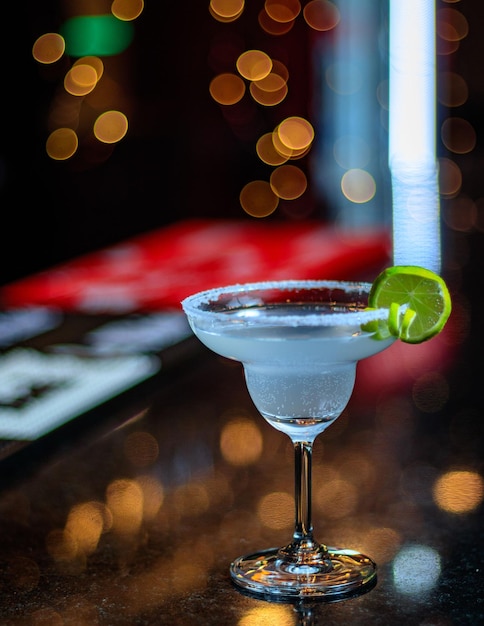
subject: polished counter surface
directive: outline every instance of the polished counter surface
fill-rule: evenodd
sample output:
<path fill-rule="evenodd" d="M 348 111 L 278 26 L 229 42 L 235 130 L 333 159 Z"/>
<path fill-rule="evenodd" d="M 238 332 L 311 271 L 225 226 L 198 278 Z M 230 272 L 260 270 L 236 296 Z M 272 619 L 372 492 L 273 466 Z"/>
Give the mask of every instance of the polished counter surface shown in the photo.
<path fill-rule="evenodd" d="M 408 359 L 408 352 L 389 353 L 391 361 L 360 362 L 355 393 L 343 415 L 315 441 L 313 476 L 313 519 L 316 538 L 324 543 L 356 548 L 373 557 L 379 566 L 377 586 L 359 597 L 331 603 L 292 604 L 268 602 L 241 594 L 231 583 L 227 569 L 231 560 L 241 554 L 287 543 L 293 531 L 293 461 L 290 440 L 261 419 L 248 396 L 240 365 L 197 348 L 176 371 L 158 377 L 154 394 L 140 395 L 125 406 L 122 420 L 109 416 L 40 452 L 23 451 L 12 466 L 2 465 L 2 489 L 0 493 L 0 623 L 5 626 L 50 624 L 97 625 L 215 625 L 404 624 L 428 626 L 473 625 L 484 622 L 484 582 L 482 562 L 483 494 L 482 433 L 478 371 L 470 366 L 476 346 L 462 330 L 462 320 L 443 344 L 452 356 L 443 358 L 437 338 L 433 349 L 415 347 L 406 369 L 411 373 L 392 381 L 390 364 Z"/>

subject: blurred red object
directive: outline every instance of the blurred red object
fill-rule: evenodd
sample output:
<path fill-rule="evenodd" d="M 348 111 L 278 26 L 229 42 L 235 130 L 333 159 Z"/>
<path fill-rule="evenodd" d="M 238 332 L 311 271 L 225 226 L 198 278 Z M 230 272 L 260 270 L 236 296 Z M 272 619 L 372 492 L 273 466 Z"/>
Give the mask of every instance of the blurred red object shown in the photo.
<path fill-rule="evenodd" d="M 298 222 L 187 220 L 133 238 L 102 250 L 91 253 L 6 285 L 0 288 L 0 305 L 4 308 L 45 305 L 57 307 L 66 311 L 81 311 L 87 313 L 123 313 L 180 307 L 180 301 L 191 293 L 213 287 L 244 282 L 279 279 L 324 279 L 371 280 L 390 261 L 391 239 L 387 230 L 363 229 L 350 231 L 316 222 Z"/>

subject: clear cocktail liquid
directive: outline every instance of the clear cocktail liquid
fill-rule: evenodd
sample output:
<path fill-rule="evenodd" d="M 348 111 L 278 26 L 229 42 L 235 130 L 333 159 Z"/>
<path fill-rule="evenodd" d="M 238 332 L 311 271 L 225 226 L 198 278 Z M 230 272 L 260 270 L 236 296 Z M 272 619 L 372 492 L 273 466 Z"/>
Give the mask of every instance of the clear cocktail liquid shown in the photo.
<path fill-rule="evenodd" d="M 307 431 L 307 438 L 313 439 L 341 414 L 348 402 L 354 387 L 357 361 L 372 355 L 386 348 L 393 341 L 376 339 L 372 334 L 362 330 L 360 324 L 338 324 L 339 318 L 356 309 L 308 303 L 303 305 L 293 304 L 275 304 L 227 310 L 224 314 L 228 324 L 220 323 L 210 331 L 198 329 L 199 338 L 216 353 L 243 363 L 248 389 L 254 403 L 263 416 L 276 428 L 291 436 L 305 436 L 303 431 Z M 315 314 L 332 318 L 334 325 L 304 325 L 304 317 Z M 285 326 L 274 322 L 290 315 L 294 324 Z"/>

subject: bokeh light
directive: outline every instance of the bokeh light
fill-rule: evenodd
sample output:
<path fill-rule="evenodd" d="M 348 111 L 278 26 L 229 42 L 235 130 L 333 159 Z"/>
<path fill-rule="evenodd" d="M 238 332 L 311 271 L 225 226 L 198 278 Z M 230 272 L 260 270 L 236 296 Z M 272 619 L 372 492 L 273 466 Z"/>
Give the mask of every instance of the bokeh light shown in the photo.
<path fill-rule="evenodd" d="M 179 486 L 171 495 L 173 504 L 179 515 L 188 517 L 201 515 L 209 509 L 210 503 L 210 498 L 206 486 L 199 482 L 190 482 Z"/>
<path fill-rule="evenodd" d="M 81 64 L 91 66 L 96 72 L 98 82 L 104 73 L 104 66 L 103 62 L 99 57 L 95 56 L 85 56 L 87 57 L 82 57 L 78 59 L 73 63 L 73 67 Z"/>
<path fill-rule="evenodd" d="M 111 7 L 111 11 L 114 16 L 119 19 L 125 21 L 131 21 L 135 19 L 140 16 L 144 8 L 144 0 L 113 0 Z"/>
<path fill-rule="evenodd" d="M 262 180 L 257 180 L 247 183 L 242 189 L 239 196 L 240 205 L 248 215 L 259 218 L 266 217 L 275 211 L 279 203 L 279 198 L 273 191 L 269 182 Z"/>
<path fill-rule="evenodd" d="M 99 502 L 85 502 L 73 506 L 69 512 L 65 527 L 65 531 L 72 538 L 76 545 L 76 556 L 87 555 L 92 554 L 97 548 L 101 535 L 106 529 L 111 520 L 110 515 L 105 510 L 104 504 Z"/>
<path fill-rule="evenodd" d="M 465 38 L 468 34 L 469 30 L 469 26 L 466 18 L 459 10 L 452 8 L 442 8 L 437 11 L 436 18 L 436 29 L 438 36 L 447 41 L 459 41 Z"/>
<path fill-rule="evenodd" d="M 439 79 L 437 83 L 437 93 L 439 102 L 446 107 L 457 107 L 462 105 L 467 101 L 469 92 L 467 83 L 461 75 L 455 72 L 447 71 L 439 72 Z"/>
<path fill-rule="evenodd" d="M 355 511 L 358 504 L 358 489 L 349 481 L 338 478 L 327 480 L 315 488 L 314 498 L 315 506 L 329 519 L 338 519 L 349 516 Z"/>
<path fill-rule="evenodd" d="M 237 622 L 237 626 L 295 626 L 296 622 L 294 612 L 290 606 L 268 605 L 249 609 Z"/>
<path fill-rule="evenodd" d="M 301 5 L 299 0 L 265 0 L 264 7 L 266 12 L 274 21 L 282 23 L 293 22 L 299 14 L 301 10 Z"/>
<path fill-rule="evenodd" d="M 143 519 L 143 493 L 141 488 L 135 480 L 131 479 L 116 479 L 109 484 L 106 491 L 106 504 L 109 509 L 112 516 L 112 529 L 114 533 L 123 536 L 128 536 L 136 534 L 139 530 Z"/>
<path fill-rule="evenodd" d="M 262 30 L 271 35 L 276 36 L 280 36 L 285 34 L 289 32 L 293 27 L 295 22 L 294 20 L 285 22 L 278 21 L 273 19 L 267 12 L 264 7 L 259 13 L 258 17 L 258 21 L 260 26 Z"/>
<path fill-rule="evenodd" d="M 32 55 L 37 62 L 44 64 L 49 64 L 54 63 L 60 59 L 64 53 L 65 49 L 65 41 L 63 37 L 57 33 L 46 33 L 38 38 L 35 42 L 32 49 Z"/>
<path fill-rule="evenodd" d="M 212 97 L 215 101 L 222 105 L 233 105 L 240 101 L 244 96 L 246 89 L 245 84 L 241 77 L 232 73 L 222 73 L 213 78 L 209 86 L 209 90 Z"/>
<path fill-rule="evenodd" d="M 417 599 L 421 596 L 425 596 L 430 591 L 435 588 L 441 573 L 441 560 L 437 551 L 429 546 L 420 545 L 404 546 L 394 558 L 392 567 L 394 584 L 397 591 L 404 595 L 413 596 Z"/>
<path fill-rule="evenodd" d="M 245 4 L 245 0 L 210 0 L 209 7 L 209 11 L 213 18 L 221 22 L 226 23 L 234 21 L 240 17 L 244 10 Z"/>
<path fill-rule="evenodd" d="M 95 68 L 87 64 L 76 64 L 68 71 L 64 79 L 64 87 L 67 92 L 75 96 L 85 96 L 95 88 L 98 79 L 98 75 Z"/>
<path fill-rule="evenodd" d="M 256 102 L 264 106 L 275 106 L 281 103 L 286 97 L 288 92 L 288 88 L 286 84 L 282 85 L 278 90 L 273 90 L 269 91 L 263 89 L 257 84 L 261 81 L 252 82 L 249 87 L 251 95 Z"/>
<path fill-rule="evenodd" d="M 306 191 L 307 185 L 307 179 L 305 174 L 299 167 L 292 165 L 281 165 L 274 170 L 270 177 L 270 185 L 275 194 L 282 199 L 289 200 L 293 200 L 301 196 Z"/>
<path fill-rule="evenodd" d="M 469 513 L 477 508 L 483 500 L 484 494 L 484 480 L 480 474 L 471 470 L 456 470 L 444 473 L 436 480 L 433 491 L 434 500 L 439 507 L 445 511 L 452 513 L 459 514 Z"/>
<path fill-rule="evenodd" d="M 289 156 L 281 154 L 274 146 L 273 137 L 273 133 L 269 132 L 261 136 L 257 141 L 256 146 L 256 150 L 259 157 L 263 162 L 269 165 L 274 166 L 282 165 L 284 163 L 289 159 Z"/>
<path fill-rule="evenodd" d="M 453 197 L 460 191 L 462 184 L 462 173 L 459 167 L 455 162 L 448 158 L 443 157 L 439 159 L 439 186 L 440 194 L 444 197 Z"/>
<path fill-rule="evenodd" d="M 116 55 L 124 51 L 131 43 L 134 36 L 134 31 L 131 23 L 119 19 L 112 15 L 81 15 L 70 18 L 61 26 L 60 32 L 66 43 L 66 53 L 71 56 L 78 57 L 89 55 L 104 56 Z"/>
<path fill-rule="evenodd" d="M 312 142 L 314 138 L 314 129 L 310 122 L 303 118 L 298 116 L 292 116 L 283 120 L 278 126 L 276 132 L 282 144 L 291 150 L 305 150 Z"/>
<path fill-rule="evenodd" d="M 457 117 L 448 117 L 443 123 L 441 127 L 441 138 L 444 145 L 451 152 L 459 154 L 465 154 L 470 152 L 475 148 L 477 140 L 476 132 L 471 124 L 465 119 Z"/>
<path fill-rule="evenodd" d="M 263 79 L 271 72 L 272 66 L 272 61 L 269 55 L 260 50 L 247 50 L 239 56 L 236 62 L 237 69 L 241 76 L 250 81 L 257 81 Z"/>
<path fill-rule="evenodd" d="M 149 521 L 155 519 L 164 501 L 165 491 L 163 485 L 157 477 L 148 474 L 137 476 L 136 480 L 141 489 L 143 496 L 143 521 Z"/>
<path fill-rule="evenodd" d="M 55 160 L 64 160 L 70 158 L 76 151 L 78 147 L 78 139 L 76 133 L 71 128 L 59 128 L 51 133 L 48 138 L 46 144 L 46 150 L 48 155 Z"/>
<path fill-rule="evenodd" d="M 310 0 L 304 7 L 303 12 L 304 18 L 307 24 L 316 31 L 328 31 L 336 27 L 340 20 L 340 14 L 336 5 L 326 0 Z"/>
<path fill-rule="evenodd" d="M 263 439 L 259 427 L 252 420 L 242 417 L 233 420 L 226 424 L 222 430 L 220 438 L 220 447 L 223 457 L 231 464 L 237 466 L 249 465 L 257 461 L 262 454 L 263 446 Z"/>
<path fill-rule="evenodd" d="M 288 528 L 292 527 L 294 523 L 294 496 L 286 492 L 277 491 L 269 493 L 262 497 L 257 506 L 257 515 L 263 526 L 276 530 Z"/>
<path fill-rule="evenodd" d="M 118 111 L 108 111 L 101 114 L 95 121 L 93 130 L 96 137 L 101 142 L 109 144 L 118 142 L 126 135 L 128 128 L 128 121 L 126 116 L 122 113 Z"/>
<path fill-rule="evenodd" d="M 375 196 L 376 190 L 376 182 L 369 172 L 358 168 L 347 170 L 341 180 L 341 189 L 345 197 L 352 202 L 360 204 L 368 202 Z"/>

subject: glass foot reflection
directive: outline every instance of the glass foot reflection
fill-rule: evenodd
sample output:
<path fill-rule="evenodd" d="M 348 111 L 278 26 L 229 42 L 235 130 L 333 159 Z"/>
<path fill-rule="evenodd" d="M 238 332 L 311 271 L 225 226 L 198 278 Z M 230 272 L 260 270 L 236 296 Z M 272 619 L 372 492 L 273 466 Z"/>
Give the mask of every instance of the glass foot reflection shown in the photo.
<path fill-rule="evenodd" d="M 277 548 L 273 548 L 240 557 L 231 564 L 230 571 L 234 583 L 250 593 L 263 596 L 278 595 L 282 598 L 329 598 L 358 595 L 370 590 L 376 582 L 376 564 L 368 557 L 352 550 L 327 548 L 324 553 L 324 559 L 316 559 L 312 562 L 306 560 L 299 562 L 284 558 L 284 552 Z"/>

